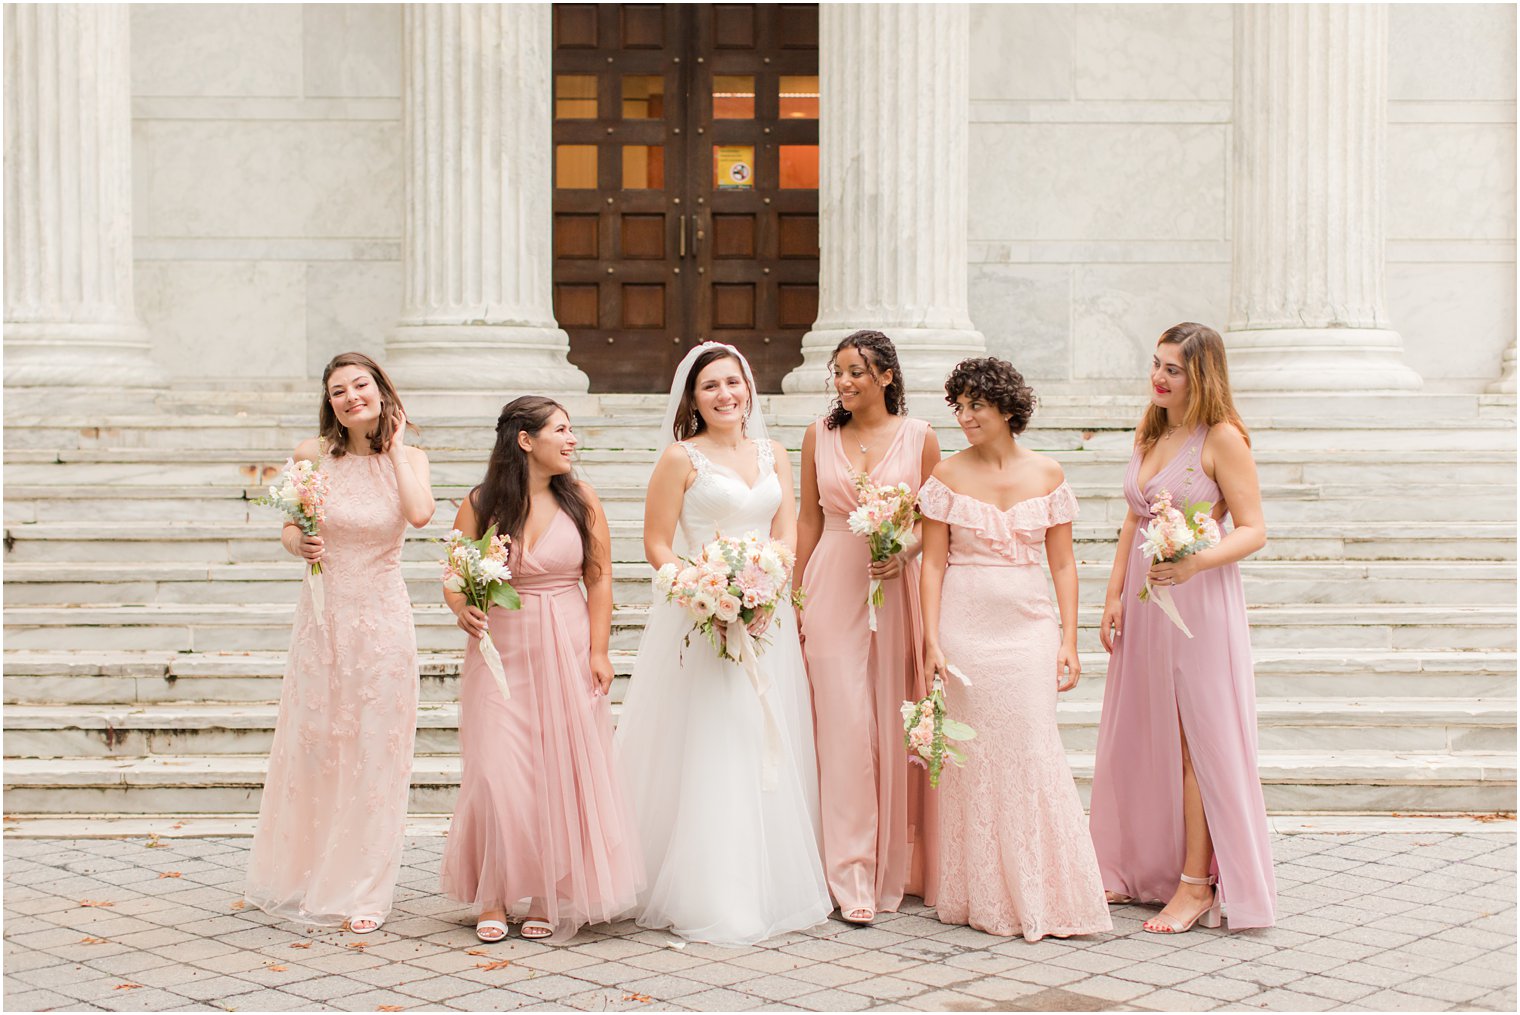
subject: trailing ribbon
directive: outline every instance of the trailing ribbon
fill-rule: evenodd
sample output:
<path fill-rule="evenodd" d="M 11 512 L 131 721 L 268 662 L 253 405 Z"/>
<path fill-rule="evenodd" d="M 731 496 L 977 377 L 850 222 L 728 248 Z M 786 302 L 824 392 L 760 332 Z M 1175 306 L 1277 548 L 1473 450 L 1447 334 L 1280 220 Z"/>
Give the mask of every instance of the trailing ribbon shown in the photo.
<path fill-rule="evenodd" d="M 503 662 L 497 649 L 490 637 L 488 631 L 480 636 L 478 642 L 482 656 L 503 698 L 510 700 L 510 692 L 505 677 Z"/>
<path fill-rule="evenodd" d="M 878 578 L 871 578 L 868 596 L 868 614 L 869 630 L 875 633 L 878 629 L 876 608 L 879 604 L 884 603 L 883 580 Z"/>
<path fill-rule="evenodd" d="M 758 698 L 764 721 L 764 751 L 762 763 L 762 788 L 767 791 L 775 790 L 778 783 L 778 770 L 782 744 L 780 727 L 770 697 L 770 679 L 761 671 L 754 640 L 746 626 L 737 619 L 727 624 L 725 643 L 727 653 L 736 660 L 746 673 Z"/>
<path fill-rule="evenodd" d="M 1148 601 L 1154 601 L 1163 611 L 1168 618 L 1190 639 L 1194 637 L 1180 615 L 1169 588 L 1162 586 L 1156 586 L 1147 581 L 1144 588 L 1144 598 Z"/>
<path fill-rule="evenodd" d="M 324 592 L 321 566 L 320 562 L 311 565 L 306 574 L 304 579 L 308 586 L 310 591 L 313 607 L 316 614 L 318 626 L 325 630 L 326 626 L 324 603 Z"/>

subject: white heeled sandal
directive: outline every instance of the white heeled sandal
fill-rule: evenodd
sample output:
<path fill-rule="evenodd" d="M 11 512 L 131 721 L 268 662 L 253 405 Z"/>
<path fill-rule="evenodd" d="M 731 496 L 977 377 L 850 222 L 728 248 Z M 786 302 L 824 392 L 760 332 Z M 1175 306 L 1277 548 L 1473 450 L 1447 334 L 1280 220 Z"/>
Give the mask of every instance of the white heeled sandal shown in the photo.
<path fill-rule="evenodd" d="M 479 920 L 476 925 L 475 930 L 478 940 L 485 943 L 496 943 L 507 938 L 509 933 L 508 925 L 504 921 L 496 920 Z"/>
<path fill-rule="evenodd" d="M 1221 926 L 1221 900 L 1214 874 L 1204 878 L 1191 877 L 1185 874 L 1180 874 L 1181 882 L 1193 885 L 1214 887 L 1212 901 L 1209 907 L 1195 914 L 1193 918 L 1185 923 L 1171 917 L 1163 917 L 1161 913 L 1142 924 L 1142 930 L 1155 934 L 1178 934 L 1190 931 L 1200 920 L 1205 928 L 1215 929 Z"/>

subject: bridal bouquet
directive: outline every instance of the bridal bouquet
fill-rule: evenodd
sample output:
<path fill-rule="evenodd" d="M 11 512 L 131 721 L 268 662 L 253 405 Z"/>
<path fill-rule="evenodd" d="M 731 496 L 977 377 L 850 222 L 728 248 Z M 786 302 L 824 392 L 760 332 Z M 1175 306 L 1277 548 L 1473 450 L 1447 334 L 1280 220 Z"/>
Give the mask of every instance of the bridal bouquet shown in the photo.
<path fill-rule="evenodd" d="M 521 609 L 521 598 L 509 583 L 512 576 L 508 563 L 511 538 L 504 534 L 498 535 L 494 523 L 479 540 L 471 540 L 456 528 L 441 540 L 448 547 L 442 564 L 445 589 L 464 595 L 469 605 L 487 614 L 493 605 L 512 610 Z M 479 636 L 479 646 L 484 660 L 504 699 L 511 698 L 500 654 L 487 632 Z"/>
<path fill-rule="evenodd" d="M 1143 531 L 1142 553 L 1153 562 L 1174 562 L 1194 553 L 1213 547 L 1221 541 L 1219 524 L 1211 515 L 1213 505 L 1209 502 L 1196 502 L 1179 509 L 1173 504 L 1170 492 L 1164 489 L 1159 491 L 1152 505 L 1152 519 Z M 1182 619 L 1168 587 L 1152 586 L 1148 580 L 1138 594 L 1140 601 L 1156 603 L 1173 623 L 1189 638 L 1194 637 Z"/>
<path fill-rule="evenodd" d="M 276 482 L 269 486 L 267 495 L 257 498 L 253 503 L 279 510 L 307 536 L 316 536 L 319 524 L 325 519 L 325 501 L 329 490 L 327 477 L 319 468 L 319 461 L 296 461 L 289 458 Z M 319 624 L 324 622 L 322 567 L 320 561 L 312 563 L 305 578 L 311 590 L 313 605 Z"/>
<path fill-rule="evenodd" d="M 720 536 L 706 545 L 697 556 L 661 566 L 654 578 L 655 592 L 689 612 L 695 622 L 684 643 L 689 644 L 691 633 L 700 632 L 711 642 L 720 658 L 736 661 L 751 682 L 761 708 L 764 740 L 762 787 L 768 790 L 776 789 L 782 745 L 780 724 L 770 698 L 770 675 L 759 666 L 758 656 L 761 648 L 747 628 L 764 611 L 774 610 L 788 594 L 788 580 L 796 558 L 789 546 L 751 531 L 739 538 Z"/>
<path fill-rule="evenodd" d="M 951 741 L 965 742 L 975 738 L 976 732 L 968 725 L 948 716 L 945 703 L 942 678 L 936 676 L 930 694 L 919 701 L 904 701 L 901 708 L 904 724 L 904 744 L 910 755 L 909 762 L 928 770 L 931 787 L 937 788 L 945 761 L 949 761 L 959 768 L 966 762 L 965 754 Z M 954 665 L 946 668 L 969 688 L 970 680 Z"/>
<path fill-rule="evenodd" d="M 916 498 L 905 482 L 890 486 L 874 485 L 866 474 L 858 474 L 854 479 L 859 506 L 848 515 L 849 530 L 868 539 L 872 563 L 884 561 L 903 550 L 911 538 L 912 528 L 917 517 Z M 872 578 L 867 599 L 869 630 L 877 631 L 876 608 L 885 604 L 882 579 Z"/>
<path fill-rule="evenodd" d="M 773 610 L 787 594 L 788 577 L 796 558 L 790 548 L 778 541 L 765 539 L 752 530 L 741 537 L 719 537 L 706 545 L 697 556 L 660 567 L 654 578 L 655 591 L 690 613 L 694 620 L 693 631 L 705 636 L 723 659 L 740 659 L 736 630 L 744 630 L 762 611 Z M 719 639 L 719 622 L 726 627 L 726 637 Z"/>

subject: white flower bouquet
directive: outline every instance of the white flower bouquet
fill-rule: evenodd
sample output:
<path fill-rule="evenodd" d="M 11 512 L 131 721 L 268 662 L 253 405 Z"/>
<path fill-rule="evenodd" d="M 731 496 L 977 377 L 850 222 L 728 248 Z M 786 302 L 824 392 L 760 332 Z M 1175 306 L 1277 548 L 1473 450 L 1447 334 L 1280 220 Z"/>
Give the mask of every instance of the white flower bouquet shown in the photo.
<path fill-rule="evenodd" d="M 446 544 L 446 555 L 443 561 L 443 581 L 446 589 L 464 595 L 469 604 L 487 615 L 492 605 L 511 610 L 521 609 L 521 598 L 509 583 L 512 576 L 509 564 L 510 536 L 497 533 L 494 523 L 479 539 L 469 539 L 459 529 L 452 530 L 441 541 Z M 511 698 L 500 655 L 488 631 L 479 637 L 480 652 L 504 699 Z"/>
<path fill-rule="evenodd" d="M 904 724 L 904 742 L 911 763 L 928 770 L 931 788 L 938 788 L 944 764 L 948 761 L 957 767 L 963 767 L 967 756 L 951 741 L 964 742 L 976 738 L 975 730 L 967 724 L 954 719 L 948 715 L 944 697 L 942 677 L 936 676 L 930 694 L 918 701 L 904 701 L 901 708 Z M 969 687 L 971 682 L 956 666 L 947 666 L 948 671 Z"/>
<path fill-rule="evenodd" d="M 1143 531 L 1142 554 L 1153 562 L 1173 562 L 1219 544 L 1222 530 L 1211 514 L 1213 506 L 1211 502 L 1194 502 L 1180 509 L 1174 505 L 1169 491 L 1161 489 L 1152 504 L 1152 518 Z M 1189 638 L 1194 637 L 1180 615 L 1169 589 L 1147 581 L 1137 595 L 1142 602 L 1155 602 L 1172 622 Z"/>
<path fill-rule="evenodd" d="M 873 484 L 867 475 L 859 474 L 854 479 L 859 506 L 848 515 L 848 524 L 852 532 L 867 538 L 872 562 L 882 562 L 903 551 L 912 538 L 912 529 L 917 517 L 916 498 L 906 483 L 890 486 Z M 877 631 L 876 608 L 884 605 L 883 580 L 872 577 L 867 598 L 869 630 Z"/>
<path fill-rule="evenodd" d="M 288 459 L 279 477 L 268 489 L 268 494 L 255 500 L 254 504 L 277 509 L 306 536 L 317 536 L 320 523 L 325 520 L 325 501 L 329 491 L 328 478 L 320 469 L 320 461 L 297 461 Z M 311 564 L 305 577 L 311 591 L 313 604 L 319 625 L 323 623 L 325 614 L 322 579 L 322 566 L 319 560 Z"/>

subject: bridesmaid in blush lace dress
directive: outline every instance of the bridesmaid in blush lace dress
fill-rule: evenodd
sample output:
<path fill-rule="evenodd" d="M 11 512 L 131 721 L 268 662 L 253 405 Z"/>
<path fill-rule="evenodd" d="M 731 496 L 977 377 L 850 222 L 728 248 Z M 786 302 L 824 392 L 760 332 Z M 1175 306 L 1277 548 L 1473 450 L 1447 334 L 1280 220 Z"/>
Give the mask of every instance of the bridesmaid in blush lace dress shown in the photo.
<path fill-rule="evenodd" d="M 444 894 L 474 907 L 479 940 L 493 942 L 506 938 L 509 910 L 525 916 L 521 931 L 525 938 L 570 937 L 585 923 L 608 921 L 633 904 L 643 876 L 633 830 L 612 761 L 612 719 L 607 695 L 614 676 L 609 650 L 613 598 L 609 525 L 593 489 L 572 476 L 572 456 L 577 443 L 564 408 L 549 398 L 523 395 L 502 408 L 487 476 L 462 503 L 454 526 L 475 539 L 492 524 L 511 537 L 510 566 L 522 609 L 491 608 L 488 631 L 501 656 L 510 698 L 503 698 L 478 646 L 489 619 L 456 591 L 444 595 L 469 639 L 463 673 L 459 728 L 464 772 L 441 866 Z"/>
<path fill-rule="evenodd" d="M 922 593 L 926 671 L 944 681 L 947 713 L 975 728 L 964 768 L 946 767 L 939 789 L 939 874 L 935 904 L 940 921 L 1030 940 L 1095 933 L 1112 928 L 1088 828 L 1057 727 L 1056 694 L 1075 686 L 1081 673 L 1077 649 L 1077 581 L 1071 531 L 1078 506 L 1057 462 L 1024 448 L 1015 440 L 1033 413 L 1034 395 L 1009 363 L 988 357 L 960 362 L 946 381 L 947 398 L 971 446 L 941 463 L 919 492 L 923 521 Z M 1044 567 L 1047 553 L 1059 608 L 1059 622 L 1050 602 Z M 948 671 L 949 663 L 966 674 L 969 687 Z"/>
<path fill-rule="evenodd" d="M 1152 933 L 1185 933 L 1198 921 L 1218 927 L 1222 908 L 1231 930 L 1275 924 L 1275 885 L 1265 803 L 1257 769 L 1257 733 L 1253 668 L 1239 560 L 1260 549 L 1267 539 L 1257 478 L 1248 438 L 1230 394 L 1224 343 L 1215 330 L 1186 322 L 1166 331 L 1157 344 L 1151 369 L 1152 402 L 1141 422 L 1124 486 L 1129 509 L 1120 534 L 1100 627 L 1101 641 L 1110 652 L 1092 789 L 1092 830 L 1106 886 L 1114 903 L 1167 903 L 1143 928 Z M 1234 526 L 1217 546 L 1172 563 L 1152 565 L 1141 550 L 1138 529 L 1150 517 L 1153 498 L 1165 487 L 1178 504 L 1212 501 L 1216 519 L 1228 514 Z M 1195 637 L 1188 638 L 1155 606 L 1136 599 L 1147 578 L 1171 592 L 1178 612 Z"/>
<path fill-rule="evenodd" d="M 317 536 L 307 538 L 292 522 L 285 525 L 281 542 L 291 554 L 323 564 L 324 610 L 319 618 L 307 586 L 298 601 L 273 744 L 247 876 L 245 899 L 272 914 L 323 927 L 347 924 L 354 933 L 373 933 L 389 914 L 401 857 L 415 733 L 419 672 L 411 605 L 399 563 L 406 525 L 423 527 L 435 513 L 426 454 L 405 444 L 406 416 L 395 390 L 380 367 L 361 353 L 336 356 L 324 370 L 319 439 L 305 441 L 295 450 L 295 459 L 318 461 L 329 482 L 325 519 Z"/>
<path fill-rule="evenodd" d="M 813 697 L 823 823 L 823 851 L 830 890 L 846 922 L 870 923 L 877 912 L 896 912 L 906 892 L 921 895 L 931 848 L 926 844 L 923 804 L 928 801 L 922 770 L 910 767 L 902 741 L 901 703 L 924 695 L 916 544 L 888 561 L 871 563 L 866 539 L 850 531 L 847 517 L 858 505 L 854 477 L 863 473 L 879 486 L 906 483 L 915 495 L 923 479 L 941 459 L 938 441 L 927 422 L 906 417 L 904 383 L 894 346 L 882 332 L 859 331 L 840 341 L 830 368 L 838 400 L 831 413 L 808 428 L 802 447 L 802 486 L 797 567 L 806 600 L 800 629 Z M 866 601 L 871 578 L 883 579 L 884 605 L 877 610 L 877 631 L 869 629 Z"/>

